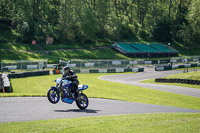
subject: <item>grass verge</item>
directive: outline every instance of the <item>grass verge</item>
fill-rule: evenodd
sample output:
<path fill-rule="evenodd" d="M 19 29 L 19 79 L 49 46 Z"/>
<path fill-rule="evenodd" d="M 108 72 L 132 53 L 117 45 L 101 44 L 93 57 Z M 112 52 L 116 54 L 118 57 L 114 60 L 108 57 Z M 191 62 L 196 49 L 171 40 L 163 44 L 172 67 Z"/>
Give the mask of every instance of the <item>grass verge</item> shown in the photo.
<path fill-rule="evenodd" d="M 155 82 L 155 80 L 154 79 L 151 79 L 147 80 L 141 81 L 141 83 L 147 83 L 156 84 L 169 85 L 178 86 L 191 88 L 200 89 L 200 85 L 192 85 L 188 84 L 174 83 L 163 83 Z"/>
<path fill-rule="evenodd" d="M 71 118 L 66 119 L 44 120 L 40 121 L 20 122 L 6 123 L 0 124 L 0 129 L 1 133 L 7 133 L 7 132 L 11 133 L 18 132 L 22 133 L 31 132 L 38 132 L 36 133 L 45 132 L 67 132 L 96 133 L 109 132 L 122 133 L 120 132 L 128 133 L 139 132 L 143 133 L 168 132 L 195 133 L 200 132 L 200 128 L 199 124 L 200 120 L 200 113 L 161 113 L 157 114 L 132 114 L 128 115 L 108 116 L 93 117 Z"/>
<path fill-rule="evenodd" d="M 163 78 L 172 79 L 178 78 L 181 79 L 189 79 L 196 80 L 200 80 L 200 71 L 192 71 L 194 72 L 184 73 L 180 73 L 168 76 L 167 76 Z"/>
<path fill-rule="evenodd" d="M 200 71 L 192 71 L 194 72 L 184 73 L 180 73 L 164 77 L 162 78 L 171 79 L 189 79 L 196 80 L 200 80 Z M 193 88 L 200 89 L 200 85 L 192 85 L 188 84 L 174 83 L 159 83 L 154 81 L 156 80 L 152 79 L 150 79 L 148 80 L 142 81 L 142 83 L 148 83 L 157 84 L 170 85 L 179 86 Z"/>

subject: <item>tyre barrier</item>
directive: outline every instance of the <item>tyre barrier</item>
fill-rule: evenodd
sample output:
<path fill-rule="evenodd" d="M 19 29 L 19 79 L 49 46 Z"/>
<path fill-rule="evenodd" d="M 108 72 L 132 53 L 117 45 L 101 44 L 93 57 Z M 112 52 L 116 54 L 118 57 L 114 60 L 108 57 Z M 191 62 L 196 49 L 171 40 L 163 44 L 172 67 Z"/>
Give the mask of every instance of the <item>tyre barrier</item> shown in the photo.
<path fill-rule="evenodd" d="M 168 79 L 159 78 L 155 79 L 155 82 L 169 83 L 176 83 L 189 84 L 196 85 L 200 85 L 200 80 L 196 80 L 186 79 Z"/>
<path fill-rule="evenodd" d="M 40 71 L 28 72 L 16 73 L 12 73 L 8 74 L 8 77 L 11 78 L 23 78 L 27 77 L 38 76 L 49 75 L 50 73 L 50 71 L 48 70 L 43 70 L 45 71 Z"/>
<path fill-rule="evenodd" d="M 97 69 L 91 69 L 90 68 L 89 73 L 99 73 L 99 70 Z"/>
<path fill-rule="evenodd" d="M 116 69 L 107 69 L 107 73 L 115 73 L 116 71 Z"/>
<path fill-rule="evenodd" d="M 172 66 L 167 66 L 169 65 L 165 66 L 159 66 L 155 67 L 155 71 L 159 71 L 172 70 Z"/>
<path fill-rule="evenodd" d="M 3 81 L 1 73 L 0 75 L 0 92 L 3 92 L 3 86 L 4 88 L 3 84 Z"/>
<path fill-rule="evenodd" d="M 132 69 L 128 68 L 124 69 L 124 72 L 132 72 Z"/>

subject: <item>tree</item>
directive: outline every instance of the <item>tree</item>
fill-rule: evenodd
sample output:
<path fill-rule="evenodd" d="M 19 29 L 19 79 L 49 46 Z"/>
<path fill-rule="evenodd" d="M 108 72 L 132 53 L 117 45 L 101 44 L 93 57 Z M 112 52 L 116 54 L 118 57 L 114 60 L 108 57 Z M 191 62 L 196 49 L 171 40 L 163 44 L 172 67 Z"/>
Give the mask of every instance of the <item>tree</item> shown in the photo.
<path fill-rule="evenodd" d="M 190 37 L 189 40 L 191 43 L 189 44 L 194 44 L 198 42 L 200 42 L 200 0 L 192 0 L 191 2 L 191 6 L 190 4 L 188 13 L 187 18 L 189 24 L 189 28 L 192 30 L 186 34 L 188 34 L 192 35 L 191 39 Z M 190 46 L 191 48 L 191 45 Z"/>
<path fill-rule="evenodd" d="M 166 42 L 170 42 L 171 40 L 171 21 L 166 17 L 162 18 L 161 20 L 157 20 L 157 21 L 153 28 L 153 35 L 154 39 L 162 42 L 162 41 Z"/>

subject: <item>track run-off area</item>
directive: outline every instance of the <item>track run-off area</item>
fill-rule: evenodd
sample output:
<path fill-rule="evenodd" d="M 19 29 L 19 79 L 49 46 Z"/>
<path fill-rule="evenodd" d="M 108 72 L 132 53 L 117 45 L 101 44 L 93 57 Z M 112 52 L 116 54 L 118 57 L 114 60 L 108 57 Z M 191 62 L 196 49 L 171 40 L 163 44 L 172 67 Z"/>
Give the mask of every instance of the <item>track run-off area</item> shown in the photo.
<path fill-rule="evenodd" d="M 0 98 L 0 112 L 1 116 L 0 119 L 0 123 L 9 122 L 29 121 L 38 120 L 43 120 L 64 118 L 83 117 L 97 116 L 116 115 L 126 114 L 147 113 L 157 113 L 180 112 L 200 112 L 200 110 L 197 110 L 182 108 L 166 106 L 147 104 L 141 103 L 129 102 L 116 100 L 93 98 L 89 98 L 89 107 L 85 110 L 79 110 L 74 102 L 72 105 L 61 102 L 57 104 L 51 104 L 46 97 L 8 97 L 6 98 Z M 196 97 L 200 97 L 200 89 L 196 89 L 183 87 L 161 85 L 155 84 L 139 83 L 141 80 L 157 78 L 165 76 L 182 72 L 183 71 L 165 71 L 159 72 L 152 68 L 145 68 L 145 71 L 141 73 L 132 73 L 116 75 L 112 75 L 99 77 L 99 79 L 108 81 L 115 82 L 137 86 L 152 89 L 185 95 Z"/>

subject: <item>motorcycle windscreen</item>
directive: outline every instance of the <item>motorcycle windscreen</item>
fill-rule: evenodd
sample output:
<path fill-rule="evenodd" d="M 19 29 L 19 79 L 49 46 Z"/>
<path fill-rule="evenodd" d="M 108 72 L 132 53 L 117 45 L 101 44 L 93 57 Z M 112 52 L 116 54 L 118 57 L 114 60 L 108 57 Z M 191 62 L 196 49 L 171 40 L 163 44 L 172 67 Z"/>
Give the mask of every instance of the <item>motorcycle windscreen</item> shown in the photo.
<path fill-rule="evenodd" d="M 63 78 L 57 78 L 56 81 L 56 83 L 60 83 L 62 79 Z"/>

